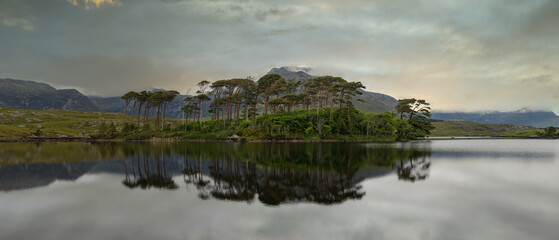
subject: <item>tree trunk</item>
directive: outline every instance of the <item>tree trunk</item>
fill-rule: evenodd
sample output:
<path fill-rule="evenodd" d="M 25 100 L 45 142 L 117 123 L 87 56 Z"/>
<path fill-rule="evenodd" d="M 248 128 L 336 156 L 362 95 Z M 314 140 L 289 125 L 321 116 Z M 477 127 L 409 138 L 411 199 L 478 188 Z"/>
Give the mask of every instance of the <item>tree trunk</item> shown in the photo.
<path fill-rule="evenodd" d="M 162 124 L 164 128 L 165 125 L 166 110 L 166 107 L 167 103 L 166 102 L 163 106 L 163 113 Z"/>
<path fill-rule="evenodd" d="M 140 103 L 139 107 L 138 108 L 138 117 L 137 122 L 138 128 L 140 127 L 140 123 L 141 113 L 142 105 L 145 103 Z"/>
<path fill-rule="evenodd" d="M 240 104 L 237 104 L 236 107 L 236 121 L 238 121 L 240 116 Z"/>
<path fill-rule="evenodd" d="M 202 131 L 201 116 L 203 112 L 203 102 L 201 102 L 200 105 L 200 111 L 198 116 L 198 120 L 200 127 L 200 131 Z"/>
<path fill-rule="evenodd" d="M 129 103 L 128 99 L 127 101 L 126 99 L 125 106 L 125 111 L 124 116 L 125 114 L 125 122 L 127 119 L 127 110 Z"/>
<path fill-rule="evenodd" d="M 134 101 L 133 107 L 133 111 L 131 121 L 133 125 L 134 120 L 135 112 L 137 101 Z"/>
<path fill-rule="evenodd" d="M 150 109 L 150 104 L 148 103 L 145 108 L 146 108 L 144 112 L 144 123 L 147 124 L 149 123 L 147 122 Z"/>
<path fill-rule="evenodd" d="M 264 106 L 264 110 L 263 108 L 264 114 L 265 115 L 267 114 L 268 106 L 269 97 L 271 96 L 267 95 L 265 97 Z"/>
<path fill-rule="evenodd" d="M 161 109 L 162 105 L 160 104 L 157 109 L 157 124 L 161 130 Z"/>
<path fill-rule="evenodd" d="M 245 103 L 245 118 L 244 116 L 245 120 L 248 120 L 248 105 L 249 104 Z"/>

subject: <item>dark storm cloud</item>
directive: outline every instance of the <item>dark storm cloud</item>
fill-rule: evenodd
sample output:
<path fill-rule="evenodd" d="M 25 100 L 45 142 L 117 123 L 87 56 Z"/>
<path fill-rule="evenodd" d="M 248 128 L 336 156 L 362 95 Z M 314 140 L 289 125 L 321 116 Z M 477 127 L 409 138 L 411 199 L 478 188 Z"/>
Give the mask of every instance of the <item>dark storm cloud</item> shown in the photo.
<path fill-rule="evenodd" d="M 315 75 L 339 75 L 349 80 L 362 81 L 370 91 L 379 91 L 398 97 L 421 97 L 432 101 L 434 109 L 485 110 L 511 110 L 523 107 L 554 108 L 557 104 L 559 48 L 556 42 L 559 36 L 559 1 L 547 0 L 482 0 L 460 1 L 426 0 L 415 1 L 399 0 L 298 1 L 214 0 L 130 0 L 108 1 L 101 0 L 51 1 L 27 0 L 17 1 L 7 0 L 0 9 L 0 69 L 1 77 L 14 77 L 43 81 L 59 85 L 80 87 L 89 92 L 105 95 L 119 94 L 128 90 L 127 86 L 174 87 L 182 91 L 199 81 L 248 76 L 259 77 L 271 68 L 282 66 L 311 66 Z M 107 80 L 95 84 L 92 78 Z"/>

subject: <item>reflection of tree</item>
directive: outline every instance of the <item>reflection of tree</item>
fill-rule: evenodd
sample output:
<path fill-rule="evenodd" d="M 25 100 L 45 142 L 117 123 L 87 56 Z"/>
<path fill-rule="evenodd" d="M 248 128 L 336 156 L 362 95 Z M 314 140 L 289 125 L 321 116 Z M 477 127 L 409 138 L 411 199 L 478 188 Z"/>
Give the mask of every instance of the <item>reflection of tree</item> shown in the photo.
<path fill-rule="evenodd" d="M 185 183 L 188 184 L 192 184 L 196 187 L 199 192 L 199 197 L 202 199 L 209 199 L 209 196 L 207 188 L 211 181 L 205 179 L 202 171 L 203 166 L 203 162 L 201 158 L 199 158 L 196 160 L 190 161 L 185 157 L 184 167 L 182 171 Z"/>
<path fill-rule="evenodd" d="M 202 195 L 209 191 L 212 197 L 223 200 L 252 202 L 258 194 L 258 200 L 267 205 L 277 205 L 290 202 L 313 202 L 323 204 L 329 204 L 340 203 L 348 199 L 361 199 L 365 193 L 360 191 L 361 186 L 350 181 L 350 177 L 341 171 L 333 172 L 317 169 L 310 169 L 306 171 L 295 169 L 262 166 L 258 168 L 256 164 L 234 160 L 227 156 L 220 160 L 211 160 L 208 165 L 209 173 L 213 182 L 200 188 L 194 180 L 200 178 L 200 171 L 193 171 L 200 162 L 196 160 L 187 160 L 186 167 L 183 173 L 187 184 L 195 185 Z"/>
<path fill-rule="evenodd" d="M 410 158 L 407 160 L 402 160 L 396 165 L 398 178 L 402 180 L 409 181 L 413 182 L 417 180 L 424 180 L 428 177 L 430 169 L 431 163 L 424 155 L 422 158 Z"/>
<path fill-rule="evenodd" d="M 123 180 L 123 184 L 129 188 L 135 188 L 139 187 L 142 189 L 148 189 L 152 187 L 164 189 L 176 189 L 179 187 L 174 182 L 171 177 L 167 176 L 165 165 L 165 155 L 158 155 L 154 158 L 150 158 L 149 156 L 143 156 L 143 161 L 140 160 L 140 156 L 136 155 L 135 157 L 130 157 L 123 160 L 125 175 L 125 180 Z M 133 173 L 133 178 L 130 177 L 129 170 Z"/>
<path fill-rule="evenodd" d="M 174 189 L 178 187 L 167 173 L 176 174 L 180 171 L 187 187 L 193 186 L 201 199 L 208 199 L 212 198 L 221 200 L 251 202 L 257 200 L 267 205 L 275 205 L 298 202 L 312 202 L 322 204 L 332 204 L 341 203 L 350 199 L 360 199 L 366 194 L 359 183 L 365 179 L 391 173 L 395 168 L 399 179 L 415 181 L 426 178 L 430 165 L 427 159 L 431 150 L 411 144 L 400 146 L 377 144 L 333 143 L 278 143 L 264 144 L 242 143 L 186 143 L 172 144 L 142 143 L 131 145 L 123 144 L 121 151 L 127 159 L 123 162 L 126 177 L 122 183 L 131 188 L 139 187 L 144 189 L 152 187 L 168 189 Z M 166 165 L 166 161 L 170 161 L 170 165 Z"/>

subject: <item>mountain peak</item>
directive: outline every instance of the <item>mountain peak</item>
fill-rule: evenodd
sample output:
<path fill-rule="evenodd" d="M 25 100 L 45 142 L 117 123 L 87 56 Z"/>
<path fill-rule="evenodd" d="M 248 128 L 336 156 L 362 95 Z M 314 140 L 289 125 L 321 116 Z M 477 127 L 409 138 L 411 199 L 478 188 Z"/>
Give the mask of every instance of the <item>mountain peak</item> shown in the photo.
<path fill-rule="evenodd" d="M 305 80 L 317 77 L 309 74 L 308 73 L 311 69 L 312 68 L 304 67 L 290 67 L 282 66 L 284 67 L 277 68 L 273 68 L 265 75 L 270 74 L 277 74 L 281 76 L 286 80 L 292 79 L 299 80 Z"/>
<path fill-rule="evenodd" d="M 0 78 L 0 102 L 4 107 L 27 109 L 37 109 L 41 110 L 46 109 L 63 109 L 89 111 L 97 111 L 101 110 L 98 106 L 93 103 L 90 99 L 75 89 L 56 89 L 48 84 L 31 81 L 5 78 L 5 79 Z"/>

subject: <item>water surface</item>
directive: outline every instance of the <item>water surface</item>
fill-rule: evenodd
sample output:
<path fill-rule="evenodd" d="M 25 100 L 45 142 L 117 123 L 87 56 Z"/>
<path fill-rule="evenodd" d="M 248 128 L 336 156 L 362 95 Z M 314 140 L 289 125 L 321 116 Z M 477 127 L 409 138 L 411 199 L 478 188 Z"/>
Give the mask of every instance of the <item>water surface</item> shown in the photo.
<path fill-rule="evenodd" d="M 82 143 L 0 144 L 0 239 L 558 239 L 559 207 L 559 142 L 551 140 L 441 140 L 388 144 L 364 143 Z"/>

